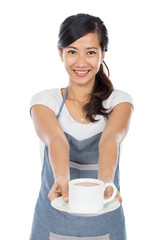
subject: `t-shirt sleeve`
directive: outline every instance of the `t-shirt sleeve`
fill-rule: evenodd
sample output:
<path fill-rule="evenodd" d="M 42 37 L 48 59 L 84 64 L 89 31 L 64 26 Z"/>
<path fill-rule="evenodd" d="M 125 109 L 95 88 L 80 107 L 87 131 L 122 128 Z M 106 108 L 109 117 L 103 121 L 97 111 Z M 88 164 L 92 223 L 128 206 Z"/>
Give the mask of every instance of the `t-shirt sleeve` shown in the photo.
<path fill-rule="evenodd" d="M 36 95 L 33 95 L 30 101 L 30 105 L 29 106 L 31 111 L 31 108 L 35 105 L 44 105 L 48 107 L 56 114 L 58 113 L 59 101 L 59 97 L 57 93 L 54 89 L 49 89 L 51 90 L 44 90 L 35 94 Z"/>
<path fill-rule="evenodd" d="M 119 103 L 127 102 L 131 104 L 133 107 L 133 100 L 130 94 L 127 93 L 123 91 L 119 90 L 114 90 L 111 94 L 108 99 L 104 101 L 103 106 L 107 109 L 107 113 L 110 113 L 116 105 L 121 104 Z"/>

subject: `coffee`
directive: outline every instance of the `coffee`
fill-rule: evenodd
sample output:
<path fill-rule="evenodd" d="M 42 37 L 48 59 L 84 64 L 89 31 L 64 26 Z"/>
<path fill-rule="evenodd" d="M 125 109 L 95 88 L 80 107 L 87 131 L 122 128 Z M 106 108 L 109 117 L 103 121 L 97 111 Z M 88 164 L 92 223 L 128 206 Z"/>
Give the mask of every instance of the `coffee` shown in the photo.
<path fill-rule="evenodd" d="M 110 183 L 105 183 L 102 181 L 98 179 L 86 178 L 80 178 L 78 179 L 74 179 L 69 182 L 69 206 L 70 210 L 71 210 L 78 213 L 91 213 L 99 211 L 103 208 L 104 204 L 111 201 L 115 198 L 116 194 L 116 187 L 114 184 Z M 106 187 L 111 186 L 114 190 L 112 195 L 110 198 L 104 199 L 104 192 L 106 188 Z"/>
<path fill-rule="evenodd" d="M 92 186 L 98 186 L 99 184 L 98 183 L 88 182 L 78 182 L 80 183 L 76 183 L 73 185 L 84 186 L 88 187 L 89 185 L 89 187 Z"/>

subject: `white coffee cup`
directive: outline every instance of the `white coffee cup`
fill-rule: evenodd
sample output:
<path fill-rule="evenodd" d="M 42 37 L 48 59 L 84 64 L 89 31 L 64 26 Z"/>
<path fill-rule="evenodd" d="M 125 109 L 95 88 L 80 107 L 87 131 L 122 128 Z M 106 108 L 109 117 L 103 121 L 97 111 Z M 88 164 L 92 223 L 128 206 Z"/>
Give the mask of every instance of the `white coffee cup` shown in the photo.
<path fill-rule="evenodd" d="M 102 181 L 98 179 L 86 178 L 78 178 L 80 179 L 75 179 L 70 181 L 69 184 L 69 207 L 72 211 L 80 213 L 91 213 L 99 211 L 103 209 L 104 204 L 109 202 L 113 200 L 117 194 L 117 190 L 116 186 L 112 183 L 105 183 Z M 111 186 L 113 189 L 113 193 L 111 197 L 107 199 L 104 199 L 104 192 L 106 188 L 106 187 Z"/>

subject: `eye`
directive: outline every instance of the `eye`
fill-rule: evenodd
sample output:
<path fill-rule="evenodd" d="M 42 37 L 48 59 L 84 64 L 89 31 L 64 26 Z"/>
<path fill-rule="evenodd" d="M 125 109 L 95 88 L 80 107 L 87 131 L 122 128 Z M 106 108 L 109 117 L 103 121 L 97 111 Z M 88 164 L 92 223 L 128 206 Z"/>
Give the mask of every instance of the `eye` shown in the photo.
<path fill-rule="evenodd" d="M 97 53 L 94 51 L 90 51 L 89 50 L 88 55 L 93 55 Z"/>
<path fill-rule="evenodd" d="M 76 51 L 72 50 L 71 50 L 67 52 L 70 54 L 73 55 L 77 54 L 76 53 Z"/>

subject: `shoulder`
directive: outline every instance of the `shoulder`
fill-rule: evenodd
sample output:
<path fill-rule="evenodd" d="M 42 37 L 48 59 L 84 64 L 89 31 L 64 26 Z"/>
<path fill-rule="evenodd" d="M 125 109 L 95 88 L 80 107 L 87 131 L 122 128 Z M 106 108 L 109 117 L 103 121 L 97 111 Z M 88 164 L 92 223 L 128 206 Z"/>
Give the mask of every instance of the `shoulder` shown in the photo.
<path fill-rule="evenodd" d="M 121 90 L 115 89 L 105 101 L 103 101 L 103 105 L 107 110 L 108 113 L 111 112 L 114 107 L 119 104 L 125 102 L 126 102 L 130 103 L 133 107 L 134 103 L 133 105 L 133 100 L 130 94 L 126 92 Z"/>
<path fill-rule="evenodd" d="M 56 88 L 52 89 L 46 89 L 36 93 L 32 96 L 31 101 L 32 99 L 41 98 L 48 98 L 46 97 L 51 98 L 55 98 L 59 97 L 60 93 L 60 88 Z"/>
<path fill-rule="evenodd" d="M 50 108 L 55 112 L 57 112 L 57 108 L 58 108 L 61 102 L 62 98 L 61 93 L 61 89 L 59 88 L 55 88 L 53 89 L 47 89 L 39 92 L 33 95 L 30 101 L 30 109 L 35 105 L 39 104 L 44 105 Z"/>

